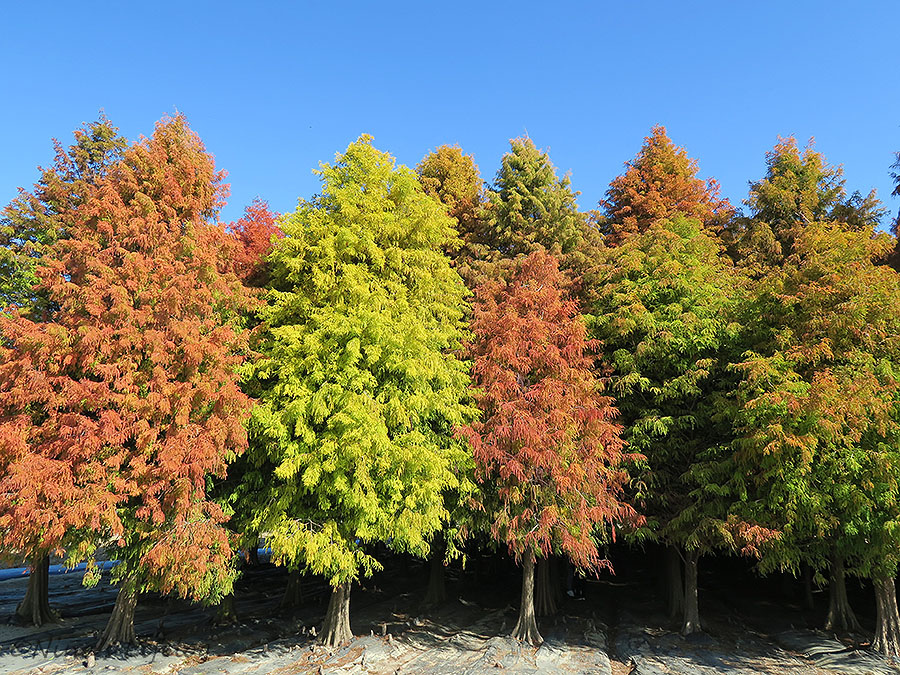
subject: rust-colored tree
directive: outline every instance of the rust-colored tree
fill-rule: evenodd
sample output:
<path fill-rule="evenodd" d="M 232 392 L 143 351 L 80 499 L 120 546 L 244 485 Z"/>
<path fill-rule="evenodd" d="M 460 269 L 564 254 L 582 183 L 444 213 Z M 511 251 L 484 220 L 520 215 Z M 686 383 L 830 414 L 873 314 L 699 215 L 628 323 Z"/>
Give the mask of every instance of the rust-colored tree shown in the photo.
<path fill-rule="evenodd" d="M 45 295 L 35 291 L 35 268 L 42 252 L 55 240 L 66 235 L 62 214 L 72 209 L 83 199 L 89 185 L 101 177 L 120 156 L 127 142 L 101 112 L 99 119 L 74 132 L 74 143 L 66 149 L 57 141 L 53 141 L 56 151 L 53 166 L 41 170 L 41 176 L 31 191 L 20 190 L 19 194 L 0 214 L 0 309 L 14 305 L 23 313 L 35 318 L 51 310 Z M 16 612 L 16 619 L 22 623 L 38 625 L 56 620 L 57 616 L 50 608 L 48 581 L 49 557 L 44 555 L 28 561 L 32 568 L 26 593 Z"/>
<path fill-rule="evenodd" d="M 611 565 L 600 557 L 594 537 L 603 528 L 613 533 L 616 523 L 638 521 L 636 512 L 621 500 L 626 456 L 612 399 L 602 395 L 593 368 L 596 343 L 586 339 L 586 329 L 575 302 L 567 299 L 561 289 L 566 283 L 554 257 L 539 249 L 518 263 L 512 279 L 488 281 L 478 288 L 472 331 L 474 335 L 471 351 L 477 394 L 484 418 L 464 429 L 473 446 L 479 481 L 490 485 L 495 503 L 485 505 L 492 514 L 492 533 L 523 565 L 522 605 L 512 637 L 535 644 L 542 642 L 536 623 L 533 600 L 535 558 L 546 559 L 552 552 L 564 553 L 581 569 L 596 570 Z"/>
<path fill-rule="evenodd" d="M 54 242 L 37 267 L 38 288 L 56 307 L 49 322 L 36 322 L 15 314 L 0 317 L 0 548 L 36 559 L 50 551 L 66 551 L 70 562 L 91 558 L 97 546 L 112 546 L 120 563 L 113 572 L 120 588 L 111 619 L 97 647 L 134 640 L 133 615 L 138 592 L 151 589 L 201 600 L 214 599 L 230 588 L 232 554 L 222 511 L 206 495 L 207 477 L 225 475 L 226 461 L 247 446 L 243 424 L 250 402 L 236 385 L 244 339 L 238 323 L 247 300 L 245 288 L 229 269 L 233 246 L 214 219 L 226 192 L 222 176 L 182 116 L 160 121 L 153 136 L 130 147 L 76 205 L 58 213 L 68 237 Z"/>
<path fill-rule="evenodd" d="M 225 227 L 238 244 L 234 256 L 234 269 L 238 276 L 250 287 L 262 287 L 268 279 L 266 258 L 272 250 L 274 240 L 284 236 L 276 221 L 278 215 L 271 211 L 267 202 L 257 197 L 245 209 L 244 216 Z"/>
<path fill-rule="evenodd" d="M 713 178 L 703 180 L 697 177 L 698 163 L 688 156 L 684 148 L 675 145 L 668 136 L 664 126 L 656 125 L 634 159 L 626 163 L 626 171 L 611 182 L 605 197 L 599 204 L 602 212 L 599 225 L 609 244 L 617 244 L 629 235 L 644 232 L 654 223 L 671 218 L 679 213 L 690 218 L 696 218 L 706 227 L 716 231 L 722 228 L 733 215 L 734 209 L 727 200 L 719 198 L 719 185 Z"/>
<path fill-rule="evenodd" d="M 84 198 L 89 186 L 106 173 L 108 169 L 120 156 L 128 142 L 102 113 L 97 120 L 82 127 L 74 132 L 74 143 L 65 149 L 59 141 L 54 140 L 55 156 L 52 166 L 41 169 L 41 176 L 29 192 L 20 188 L 18 196 L 0 213 L 0 309 L 13 304 L 36 315 L 48 309 L 46 299 L 34 294 L 34 287 L 37 282 L 35 267 L 43 251 L 58 238 L 66 236 L 62 214 L 76 206 Z"/>

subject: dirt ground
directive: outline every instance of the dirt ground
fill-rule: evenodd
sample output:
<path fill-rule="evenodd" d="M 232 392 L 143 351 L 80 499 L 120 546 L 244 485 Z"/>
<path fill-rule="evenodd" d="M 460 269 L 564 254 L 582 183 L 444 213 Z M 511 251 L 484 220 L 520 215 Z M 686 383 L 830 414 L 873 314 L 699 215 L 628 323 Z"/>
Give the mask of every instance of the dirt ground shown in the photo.
<path fill-rule="evenodd" d="M 862 636 L 836 638 L 810 628 L 816 622 L 796 606 L 769 596 L 762 587 L 735 594 L 718 587 L 712 578 L 700 587 L 704 633 L 684 639 L 660 609 L 658 594 L 643 574 L 586 581 L 584 599 L 565 599 L 558 616 L 538 620 L 545 642 L 536 650 L 505 637 L 516 621 L 519 579 L 509 566 L 478 576 L 449 571 L 449 601 L 436 611 L 425 611 L 420 606 L 427 576 L 423 568 L 408 561 L 395 561 L 383 572 L 354 589 L 350 607 L 355 641 L 338 650 L 328 650 L 316 643 L 315 631 L 324 615 L 327 597 L 323 583 L 304 579 L 305 602 L 293 610 L 279 607 L 287 582 L 286 572 L 265 564 L 248 570 L 236 586 L 237 624 L 216 626 L 214 609 L 150 595 L 141 598 L 135 619 L 139 645 L 95 655 L 91 648 L 113 605 L 116 592 L 105 581 L 92 590 L 81 587 L 78 573 L 51 577 L 51 601 L 62 617 L 62 623 L 35 629 L 0 623 L 0 674 L 111 673 L 202 675 L 341 673 L 375 674 L 590 673 L 605 675 L 694 675 L 768 673 L 848 675 L 900 673 L 900 669 L 866 648 Z M 0 582 L 0 617 L 10 617 L 26 588 L 25 578 Z"/>

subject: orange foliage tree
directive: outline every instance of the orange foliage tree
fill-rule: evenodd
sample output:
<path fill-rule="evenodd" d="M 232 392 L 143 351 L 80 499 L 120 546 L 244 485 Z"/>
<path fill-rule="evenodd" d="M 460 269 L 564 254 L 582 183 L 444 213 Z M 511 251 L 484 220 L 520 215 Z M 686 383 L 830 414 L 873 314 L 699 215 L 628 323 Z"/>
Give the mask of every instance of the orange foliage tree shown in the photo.
<path fill-rule="evenodd" d="M 267 202 L 257 197 L 245 209 L 244 216 L 225 227 L 237 242 L 237 248 L 234 255 L 234 270 L 247 285 L 258 288 L 266 284 L 267 278 L 265 259 L 272 250 L 274 239 L 284 236 L 276 221 L 278 215 L 271 211 Z"/>
<path fill-rule="evenodd" d="M 210 156 L 182 116 L 160 121 L 152 137 L 133 145 L 72 209 L 61 209 L 56 216 L 68 236 L 52 244 L 37 268 L 38 287 L 56 308 L 49 322 L 36 322 L 19 315 L 0 314 L 0 515 L 0 548 L 34 557 L 65 549 L 70 562 L 91 558 L 97 546 L 113 546 L 112 555 L 121 560 L 113 575 L 121 583 L 113 614 L 97 647 L 134 639 L 133 617 L 137 594 L 144 589 L 171 592 L 198 600 L 214 599 L 230 587 L 232 553 L 222 510 L 205 495 L 208 476 L 224 476 L 227 460 L 247 446 L 243 423 L 251 403 L 236 385 L 244 338 L 238 322 L 246 305 L 246 290 L 229 268 L 234 247 L 214 219 L 227 190 Z"/>
<path fill-rule="evenodd" d="M 677 213 L 699 220 L 704 226 L 716 231 L 725 225 L 735 212 L 727 200 L 719 198 L 719 184 L 713 179 L 703 180 L 697 177 L 698 167 L 696 160 L 689 158 L 684 148 L 675 145 L 668 136 L 664 126 L 656 125 L 635 158 L 626 163 L 626 171 L 611 182 L 605 197 L 599 204 L 602 214 L 599 225 L 609 244 L 620 243 L 628 235 L 646 231 L 653 223 L 672 218 Z"/>
<path fill-rule="evenodd" d="M 567 299 L 561 289 L 567 283 L 554 257 L 540 249 L 520 261 L 513 277 L 507 281 L 487 281 L 477 290 L 471 350 L 477 395 L 483 414 L 482 420 L 463 429 L 472 443 L 478 479 L 494 492 L 496 503 L 490 505 L 493 535 L 523 562 L 522 606 L 513 637 L 533 643 L 542 642 L 536 623 L 533 601 L 535 557 L 545 558 L 555 552 L 564 553 L 580 568 L 597 569 L 610 564 L 600 558 L 594 536 L 599 525 L 613 527 L 618 522 L 637 522 L 637 513 L 620 499 L 626 475 L 622 467 L 626 457 L 612 399 L 602 395 L 593 368 L 596 343 L 586 339 L 586 329 L 575 302 Z"/>

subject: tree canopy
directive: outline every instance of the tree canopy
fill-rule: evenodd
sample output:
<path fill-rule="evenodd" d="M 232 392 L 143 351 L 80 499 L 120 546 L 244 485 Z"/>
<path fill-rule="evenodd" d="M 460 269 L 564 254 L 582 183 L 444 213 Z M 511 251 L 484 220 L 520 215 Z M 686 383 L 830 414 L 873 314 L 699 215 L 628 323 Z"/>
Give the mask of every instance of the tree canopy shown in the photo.
<path fill-rule="evenodd" d="M 9 496 L 0 507 L 3 549 L 37 553 L 66 548 L 70 561 L 88 558 L 98 545 L 113 544 L 122 563 L 115 572 L 128 596 L 141 589 L 154 589 L 200 600 L 213 598 L 229 587 L 231 550 L 221 510 L 205 496 L 207 476 L 224 476 L 227 462 L 247 445 L 243 424 L 250 402 L 236 384 L 245 336 L 236 322 L 246 302 L 242 284 L 227 269 L 225 234 L 213 221 L 225 191 L 220 172 L 181 116 L 160 121 L 152 137 L 134 145 L 81 195 L 56 211 L 53 226 L 67 235 L 51 244 L 36 269 L 38 288 L 55 306 L 51 321 L 37 322 L 18 314 L 0 315 L 3 344 L 0 362 L 0 492 Z M 115 632 L 105 637 L 116 642 L 122 634 Z"/>
<path fill-rule="evenodd" d="M 248 390 L 260 400 L 251 420 L 251 458 L 269 477 L 251 507 L 258 531 L 269 531 L 275 558 L 324 576 L 337 588 L 379 568 L 368 545 L 381 541 L 395 550 L 426 554 L 431 536 L 449 518 L 442 493 L 457 486 L 459 467 L 465 464 L 465 447 L 453 437 L 453 429 L 469 420 L 474 412 L 467 402 L 468 366 L 457 356 L 464 333 L 465 286 L 440 249 L 454 236 L 453 223 L 440 204 L 424 193 L 414 173 L 373 147 L 364 135 L 332 163 L 321 166 L 322 192 L 281 220 L 285 236 L 273 250 L 269 302 L 261 314 L 264 331 L 257 348 L 262 355 L 251 370 Z"/>
<path fill-rule="evenodd" d="M 611 182 L 604 199 L 600 201 L 601 216 L 599 222 L 600 229 L 609 244 L 621 243 L 628 235 L 641 233 L 653 224 L 673 217 L 678 214 L 698 220 L 703 226 L 715 231 L 722 229 L 731 217 L 734 211 L 728 201 L 719 197 L 719 184 L 711 178 L 704 181 L 697 177 L 698 165 L 696 160 L 689 158 L 684 148 L 676 146 L 668 136 L 665 127 L 657 124 L 652 130 L 634 159 L 626 163 L 626 171 Z"/>

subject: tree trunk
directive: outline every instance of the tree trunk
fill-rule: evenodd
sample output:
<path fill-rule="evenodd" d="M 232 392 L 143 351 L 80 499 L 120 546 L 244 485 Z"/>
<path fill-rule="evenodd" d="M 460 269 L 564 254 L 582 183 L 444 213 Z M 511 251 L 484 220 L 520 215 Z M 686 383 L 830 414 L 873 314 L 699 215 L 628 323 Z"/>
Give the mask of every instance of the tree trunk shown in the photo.
<path fill-rule="evenodd" d="M 301 571 L 295 569 L 290 572 L 283 597 L 279 606 L 283 609 L 292 609 L 300 606 L 303 602 L 302 583 Z"/>
<path fill-rule="evenodd" d="M 227 626 L 236 624 L 238 620 L 234 602 L 234 595 L 233 592 L 222 598 L 217 608 L 216 615 L 213 622 L 215 626 Z"/>
<path fill-rule="evenodd" d="M 876 624 L 874 640 L 872 644 L 873 648 L 886 656 L 894 658 L 900 658 L 900 614 L 898 614 L 898 606 L 894 577 L 873 578 L 876 600 Z"/>
<path fill-rule="evenodd" d="M 665 547 L 664 563 L 665 567 L 665 581 L 667 597 L 667 608 L 671 620 L 684 615 L 684 586 L 681 557 L 677 548 L 671 544 Z"/>
<path fill-rule="evenodd" d="M 555 615 L 558 610 L 558 598 L 553 585 L 553 575 L 552 571 L 553 561 L 552 557 L 538 561 L 536 568 L 535 593 L 534 603 L 536 616 L 546 617 Z"/>
<path fill-rule="evenodd" d="M 684 618 L 681 634 L 685 636 L 702 631 L 699 615 L 698 592 L 698 563 L 700 555 L 698 550 L 685 551 L 684 570 Z"/>
<path fill-rule="evenodd" d="M 134 616 L 137 600 L 137 585 L 135 577 L 127 577 L 120 586 L 112 613 L 105 629 L 98 640 L 96 650 L 102 651 L 115 644 L 136 644 L 134 625 Z"/>
<path fill-rule="evenodd" d="M 248 548 L 248 561 L 249 565 L 256 567 L 260 565 L 258 552 L 259 544 L 259 539 L 258 535 L 249 537 L 252 543 Z"/>
<path fill-rule="evenodd" d="M 49 556 L 43 555 L 34 559 L 28 582 L 27 590 L 23 599 L 16 609 L 15 615 L 18 622 L 27 625 L 41 626 L 46 623 L 55 623 L 59 621 L 58 614 L 49 607 Z"/>
<path fill-rule="evenodd" d="M 333 587 L 331 596 L 321 632 L 321 640 L 324 645 L 330 647 L 337 647 L 352 640 L 353 636 L 350 627 L 349 617 L 350 589 L 351 583 L 347 582 Z"/>
<path fill-rule="evenodd" d="M 562 558 L 558 556 L 552 556 L 548 559 L 550 563 L 549 572 L 550 589 L 558 609 L 563 601 L 564 595 L 560 570 L 562 563 Z"/>
<path fill-rule="evenodd" d="M 446 602 L 447 596 L 444 569 L 445 548 L 442 533 L 438 533 L 435 537 L 432 546 L 430 561 L 429 583 L 423 603 L 427 607 L 436 607 Z"/>
<path fill-rule="evenodd" d="M 813 610 L 815 606 L 813 594 L 812 583 L 813 572 L 811 566 L 805 562 L 802 565 L 802 571 L 804 607 L 808 610 Z"/>
<path fill-rule="evenodd" d="M 512 632 L 511 637 L 530 644 L 537 647 L 543 642 L 543 638 L 539 634 L 535 616 L 534 601 L 535 559 L 533 551 L 529 550 L 523 557 L 523 570 L 521 600 L 520 611 L 518 620 Z"/>
<path fill-rule="evenodd" d="M 833 554 L 830 565 L 829 608 L 825 626 L 826 630 L 861 632 L 861 627 L 849 603 L 847 596 L 843 560 L 839 555 Z"/>

